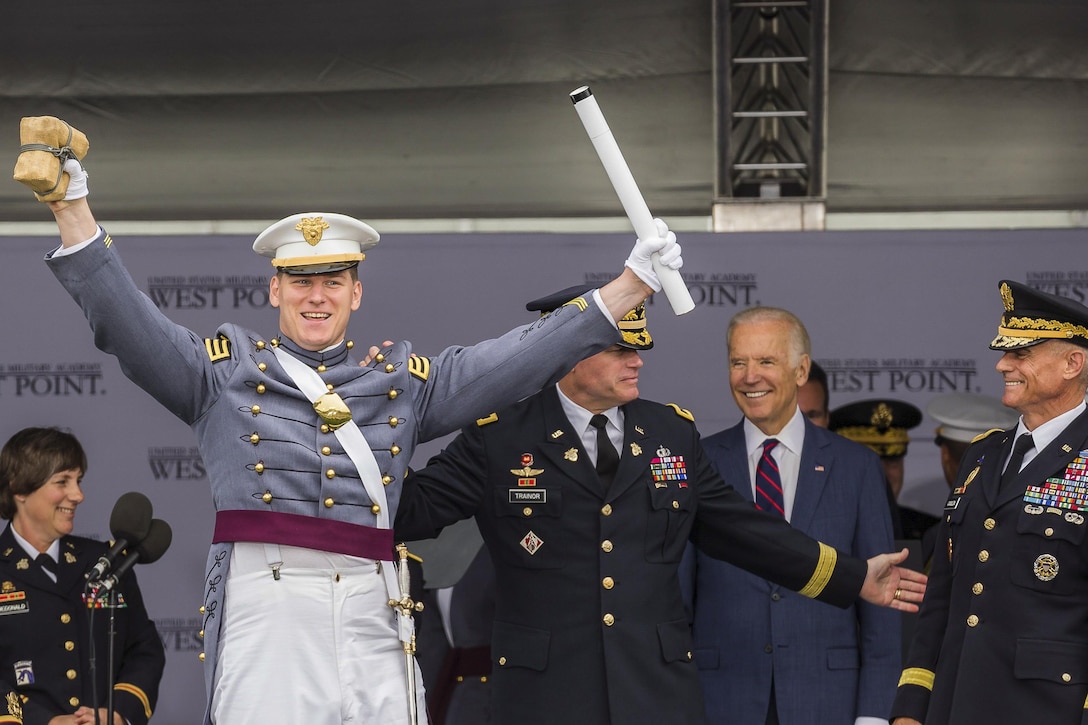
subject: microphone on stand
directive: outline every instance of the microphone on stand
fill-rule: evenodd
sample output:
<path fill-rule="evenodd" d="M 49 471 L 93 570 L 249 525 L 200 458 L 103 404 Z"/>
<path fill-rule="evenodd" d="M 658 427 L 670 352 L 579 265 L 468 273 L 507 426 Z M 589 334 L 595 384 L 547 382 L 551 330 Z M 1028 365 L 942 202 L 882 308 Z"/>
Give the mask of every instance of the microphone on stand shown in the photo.
<path fill-rule="evenodd" d="M 92 600 L 89 616 L 93 617 L 94 601 L 108 600 L 105 606 L 109 610 L 107 672 L 107 723 L 112 723 L 114 715 L 114 667 L 116 594 L 113 590 L 120 580 L 137 562 L 150 563 L 158 560 L 169 547 L 172 540 L 172 528 L 162 519 L 151 519 L 142 534 L 134 539 L 133 544 L 124 555 L 120 554 L 121 538 L 87 575 L 88 581 L 86 585 Z M 93 694 L 91 707 L 95 712 L 95 722 L 98 723 L 98 701 L 95 686 L 96 656 L 94 650 L 94 636 L 90 640 L 90 681 Z M 111 530 L 116 537 L 119 531 L 113 525 L 115 517 L 111 517 Z M 95 578 L 90 578 L 104 562 L 102 572 Z M 111 573 L 103 579 L 102 575 L 108 567 Z M 130 535 L 137 532 L 128 531 Z"/>
<path fill-rule="evenodd" d="M 124 555 L 120 562 L 115 565 L 109 575 L 94 583 L 99 592 L 109 592 L 118 584 L 122 576 L 137 563 L 147 564 L 158 560 L 166 552 L 172 541 L 172 530 L 168 523 L 160 519 L 153 519 L 150 523 L 147 535 L 133 548 Z"/>
<path fill-rule="evenodd" d="M 118 558 L 126 548 L 137 545 L 147 537 L 152 523 L 152 504 L 144 494 L 137 492 L 128 492 L 119 497 L 111 513 L 110 524 L 111 533 L 115 540 L 114 545 L 83 575 L 87 581 L 98 581 L 113 567 Z"/>

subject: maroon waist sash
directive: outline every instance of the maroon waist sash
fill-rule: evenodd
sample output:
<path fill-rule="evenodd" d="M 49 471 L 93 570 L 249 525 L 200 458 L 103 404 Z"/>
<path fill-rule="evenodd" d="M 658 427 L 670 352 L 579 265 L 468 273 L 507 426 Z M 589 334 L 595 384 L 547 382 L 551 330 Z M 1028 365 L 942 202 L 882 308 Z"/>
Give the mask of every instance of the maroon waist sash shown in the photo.
<path fill-rule="evenodd" d="M 393 531 L 328 519 L 322 519 L 301 515 L 268 511 L 229 510 L 217 512 L 212 543 L 248 542 L 286 545 L 377 560 L 392 561 L 394 542 Z"/>

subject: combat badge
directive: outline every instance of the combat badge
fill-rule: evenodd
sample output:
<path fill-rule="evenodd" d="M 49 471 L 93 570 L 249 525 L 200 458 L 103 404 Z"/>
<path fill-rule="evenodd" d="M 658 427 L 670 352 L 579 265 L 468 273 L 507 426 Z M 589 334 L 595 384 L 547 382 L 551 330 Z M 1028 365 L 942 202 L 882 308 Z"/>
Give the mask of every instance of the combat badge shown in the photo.
<path fill-rule="evenodd" d="M 530 530 L 520 542 L 520 545 L 531 555 L 533 555 L 540 549 L 544 542 L 535 533 Z"/>

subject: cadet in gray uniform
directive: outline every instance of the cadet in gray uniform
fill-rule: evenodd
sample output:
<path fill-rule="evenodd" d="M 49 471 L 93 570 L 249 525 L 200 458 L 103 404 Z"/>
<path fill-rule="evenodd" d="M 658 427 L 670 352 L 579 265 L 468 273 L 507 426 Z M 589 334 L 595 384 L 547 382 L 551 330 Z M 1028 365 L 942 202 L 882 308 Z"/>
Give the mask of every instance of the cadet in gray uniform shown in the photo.
<path fill-rule="evenodd" d="M 312 725 L 410 722 L 402 642 L 411 638 L 410 624 L 398 620 L 387 602 L 398 597 L 391 565 L 394 518 L 407 465 L 415 444 L 454 431 L 492 410 L 530 394 L 583 358 L 620 340 L 616 321 L 660 286 L 649 260 L 652 253 L 673 270 L 683 264 L 675 237 L 660 223 L 661 237 L 637 242 L 621 276 L 595 292 L 587 306 L 565 308 L 495 339 L 467 348 L 452 347 L 434 357 L 414 357 L 408 341 L 387 347 L 365 368 L 354 359 L 345 335 L 350 313 L 361 305 L 356 265 L 378 241 L 378 233 L 357 219 L 330 213 L 299 214 L 273 224 L 255 240 L 254 250 L 273 259 L 269 302 L 279 309 L 279 334 L 271 338 L 227 323 L 206 339 L 168 320 L 132 282 L 109 235 L 97 225 L 86 200 L 86 177 L 77 160 L 64 163 L 65 199 L 48 202 L 60 229 L 62 247 L 49 255 L 48 265 L 89 318 L 98 348 L 117 357 L 126 375 L 193 428 L 207 469 L 217 513 L 203 601 L 208 723 L 305 722 Z"/>

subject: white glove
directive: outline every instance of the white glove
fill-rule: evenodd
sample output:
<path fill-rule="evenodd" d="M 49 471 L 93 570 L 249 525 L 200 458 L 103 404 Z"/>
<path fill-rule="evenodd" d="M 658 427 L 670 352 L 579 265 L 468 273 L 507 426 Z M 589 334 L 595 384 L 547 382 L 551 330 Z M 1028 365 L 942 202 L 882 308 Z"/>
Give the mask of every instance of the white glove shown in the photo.
<path fill-rule="evenodd" d="M 670 269 L 679 270 L 683 264 L 680 247 L 673 232 L 669 231 L 667 224 L 663 220 L 655 218 L 654 220 L 658 235 L 645 240 L 638 239 L 625 263 L 639 278 L 656 292 L 660 291 L 662 286 L 653 267 L 651 256 L 655 253 L 659 254 L 658 263 Z"/>
<path fill-rule="evenodd" d="M 69 184 L 63 200 L 73 200 L 82 198 L 88 196 L 89 192 L 88 183 L 88 174 L 79 161 L 75 159 L 71 158 L 66 160 L 63 167 L 63 171 L 69 174 L 70 178 Z"/>

